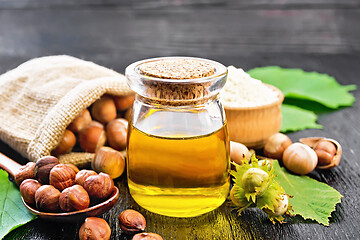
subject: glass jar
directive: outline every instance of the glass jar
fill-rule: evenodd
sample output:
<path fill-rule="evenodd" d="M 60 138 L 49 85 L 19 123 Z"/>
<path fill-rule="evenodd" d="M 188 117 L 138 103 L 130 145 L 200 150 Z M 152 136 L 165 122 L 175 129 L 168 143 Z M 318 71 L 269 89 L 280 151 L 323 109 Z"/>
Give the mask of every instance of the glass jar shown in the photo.
<path fill-rule="evenodd" d="M 167 57 L 143 60 L 132 64 L 126 68 L 126 75 L 129 85 L 137 94 L 133 106 L 131 119 L 129 123 L 127 149 L 127 174 L 130 193 L 135 201 L 145 209 L 163 215 L 178 217 L 193 217 L 213 210 L 220 206 L 227 198 L 230 184 L 229 169 L 229 142 L 227 126 L 223 108 L 218 98 L 218 93 L 225 84 L 227 76 L 227 68 L 221 64 L 210 60 L 186 57 Z"/>

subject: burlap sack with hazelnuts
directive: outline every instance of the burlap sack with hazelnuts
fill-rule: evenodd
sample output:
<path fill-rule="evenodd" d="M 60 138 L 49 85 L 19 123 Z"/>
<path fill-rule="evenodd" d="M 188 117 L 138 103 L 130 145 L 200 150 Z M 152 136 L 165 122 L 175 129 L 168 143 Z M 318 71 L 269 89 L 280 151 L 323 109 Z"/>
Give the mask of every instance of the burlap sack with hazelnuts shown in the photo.
<path fill-rule="evenodd" d="M 0 76 L 0 138 L 23 156 L 34 162 L 41 157 L 50 154 L 60 141 L 67 127 L 83 110 L 87 108 L 104 94 L 118 95 L 120 96 L 127 95 L 132 93 L 127 85 L 124 75 L 90 62 L 65 55 L 61 56 L 50 56 L 33 59 L 22 64 L 16 68 Z M 60 157 L 60 161 L 73 163 L 77 165 L 83 165 L 91 160 L 94 154 L 82 153 L 71 153 Z"/>

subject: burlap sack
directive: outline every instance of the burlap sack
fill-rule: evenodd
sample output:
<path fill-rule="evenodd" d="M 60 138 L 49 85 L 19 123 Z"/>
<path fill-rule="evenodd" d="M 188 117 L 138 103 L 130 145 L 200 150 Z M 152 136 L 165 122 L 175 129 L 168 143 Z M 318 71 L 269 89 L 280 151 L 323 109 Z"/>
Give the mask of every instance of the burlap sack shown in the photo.
<path fill-rule="evenodd" d="M 90 62 L 85 61 L 69 56 L 49 56 L 31 60 L 0 76 L 0 138 L 25 157 L 32 161 L 49 154 L 58 144 L 67 126 L 86 108 L 106 93 L 114 95 L 126 95 L 131 93 L 124 76 L 114 71 Z M 65 162 L 71 162 L 80 165 L 92 158 L 93 154 L 81 153 L 74 153 L 63 157 Z"/>

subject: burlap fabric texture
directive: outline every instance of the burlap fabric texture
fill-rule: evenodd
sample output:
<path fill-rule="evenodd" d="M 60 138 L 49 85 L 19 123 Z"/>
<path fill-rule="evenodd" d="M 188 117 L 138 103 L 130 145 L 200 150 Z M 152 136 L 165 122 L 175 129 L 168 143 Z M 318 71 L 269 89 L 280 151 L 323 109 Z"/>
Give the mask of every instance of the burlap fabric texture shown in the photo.
<path fill-rule="evenodd" d="M 22 64 L 16 68 L 0 76 L 0 138 L 14 149 L 30 160 L 35 161 L 41 157 L 50 154 L 59 142 L 67 126 L 86 108 L 106 93 L 114 95 L 126 95 L 131 93 L 124 76 L 114 71 L 90 62 L 81 60 L 70 56 L 60 55 L 62 56 L 50 56 L 33 59 Z M 82 165 L 91 160 L 94 154 L 84 153 L 71 153 L 62 157 L 63 162 L 71 162 L 77 165 Z"/>

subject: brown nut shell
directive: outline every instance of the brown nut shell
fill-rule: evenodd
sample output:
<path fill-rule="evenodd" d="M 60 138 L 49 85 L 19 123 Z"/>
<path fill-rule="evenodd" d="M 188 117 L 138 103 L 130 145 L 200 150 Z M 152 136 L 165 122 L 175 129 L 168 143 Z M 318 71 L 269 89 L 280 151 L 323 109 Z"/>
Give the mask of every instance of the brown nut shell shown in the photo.
<path fill-rule="evenodd" d="M 69 152 L 72 150 L 76 143 L 76 137 L 73 132 L 67 129 L 66 129 L 63 135 L 61 140 L 55 149 L 51 152 L 53 156 L 54 155 L 57 156 L 68 153 Z"/>
<path fill-rule="evenodd" d="M 35 177 L 40 183 L 45 184 L 49 184 L 49 176 L 51 169 L 55 166 L 59 164 L 59 160 L 56 157 L 52 156 L 45 156 L 41 158 L 36 162 L 34 170 Z"/>
<path fill-rule="evenodd" d="M 106 141 L 106 136 L 103 125 L 101 123 L 94 121 L 92 121 L 89 125 L 79 132 L 78 138 L 80 145 L 81 149 L 87 152 L 94 153 L 95 153 L 97 149 L 104 145 Z"/>
<path fill-rule="evenodd" d="M 133 103 L 135 98 L 135 94 L 129 94 L 131 95 L 121 96 L 114 96 L 114 103 L 115 101 L 116 109 L 119 111 L 123 111 L 129 108 Z"/>
<path fill-rule="evenodd" d="M 53 186 L 49 185 L 42 185 L 35 193 L 35 198 L 36 206 L 39 211 L 48 212 L 57 212 L 59 209 L 59 203 L 60 191 Z"/>
<path fill-rule="evenodd" d="M 103 172 L 109 174 L 113 179 L 117 178 L 123 174 L 125 167 L 125 160 L 121 152 L 120 152 L 109 147 L 101 147 L 96 153 L 96 154 L 91 164 L 93 170 L 97 172 Z"/>
<path fill-rule="evenodd" d="M 133 236 L 132 240 L 163 240 L 163 239 L 159 234 L 153 233 L 138 233 Z"/>
<path fill-rule="evenodd" d="M 72 186 L 75 182 L 76 172 L 70 167 L 64 164 L 57 164 L 50 172 L 50 177 L 49 175 L 50 183 L 50 184 L 61 191 L 67 188 Z"/>
<path fill-rule="evenodd" d="M 97 175 L 97 173 L 95 171 L 91 170 L 87 170 L 83 169 L 85 170 L 80 170 L 76 175 L 75 179 L 75 183 L 79 185 L 84 186 L 85 180 L 90 176 Z"/>
<path fill-rule="evenodd" d="M 121 213 L 118 218 L 119 218 L 120 224 L 121 229 L 126 233 L 130 233 L 141 232 L 145 230 L 146 225 L 146 221 L 143 215 L 137 211 L 131 209 L 127 209 L 122 212 Z"/>
<path fill-rule="evenodd" d="M 90 199 L 88 194 L 84 188 L 79 185 L 75 185 L 70 187 L 63 190 L 59 198 L 59 203 L 61 210 L 66 211 L 64 212 L 76 211 L 88 208 L 90 203 Z"/>
<path fill-rule="evenodd" d="M 74 133 L 78 133 L 87 126 L 91 123 L 92 119 L 90 113 L 86 108 L 80 115 L 78 115 L 68 127 L 68 129 L 72 131 Z"/>
<path fill-rule="evenodd" d="M 104 199 L 106 198 L 113 192 L 114 188 L 114 183 L 110 175 L 103 173 L 101 173 L 97 175 L 90 176 L 86 179 L 83 186 L 88 193 L 91 198 L 96 200 L 100 199 Z"/>
<path fill-rule="evenodd" d="M 29 179 L 33 179 L 35 176 L 34 172 L 35 164 L 34 162 L 28 162 L 27 164 L 19 168 L 18 172 L 15 175 L 15 182 L 17 183 L 18 187 L 24 180 Z"/>
<path fill-rule="evenodd" d="M 305 144 L 314 149 L 316 149 L 317 145 L 322 141 L 328 141 L 334 144 L 336 149 L 335 155 L 334 155 L 329 164 L 324 165 L 318 165 L 317 168 L 320 169 L 329 169 L 337 166 L 339 163 L 341 159 L 342 153 L 342 148 L 341 146 L 336 140 L 328 138 L 318 137 L 310 137 L 308 138 L 301 138 L 299 141 L 304 144 Z"/>
<path fill-rule="evenodd" d="M 292 142 L 288 136 L 284 134 L 280 133 L 275 133 L 266 140 L 264 147 L 264 155 L 267 157 L 275 159 L 282 159 L 284 151 L 288 147 L 292 144 Z"/>
<path fill-rule="evenodd" d="M 247 147 L 241 143 L 230 141 L 230 155 L 231 161 L 237 164 L 241 165 L 244 158 L 247 160 L 251 159 L 250 158 L 250 153 Z"/>
<path fill-rule="evenodd" d="M 104 219 L 95 217 L 89 217 L 85 219 L 85 221 L 79 231 L 79 239 L 82 240 L 106 240 L 110 239 L 111 234 L 111 230 L 109 225 L 108 224 Z"/>
<path fill-rule="evenodd" d="M 302 143 L 292 143 L 284 152 L 282 161 L 286 169 L 287 169 L 292 172 L 300 175 L 304 175 L 309 173 L 314 170 L 318 162 L 318 159 L 316 154 L 314 150 L 308 146 Z"/>
<path fill-rule="evenodd" d="M 119 118 L 111 121 L 107 124 L 106 129 L 107 139 L 110 146 L 115 149 L 120 151 L 126 149 L 127 135 L 128 121 L 125 119 Z"/>
<path fill-rule="evenodd" d="M 20 186 L 20 193 L 25 202 L 30 205 L 34 205 L 35 203 L 35 194 L 37 190 L 41 187 L 41 185 L 37 180 L 33 179 L 27 179 L 23 181 Z"/>
<path fill-rule="evenodd" d="M 116 118 L 117 114 L 115 103 L 112 97 L 108 96 L 109 95 L 104 95 L 99 99 L 92 104 L 91 110 L 91 114 L 94 119 L 104 124 L 105 124 Z"/>

